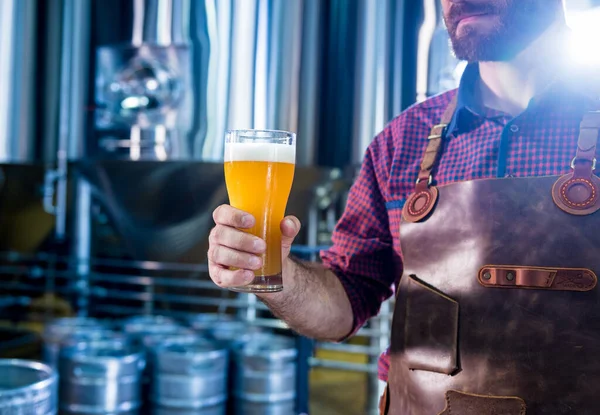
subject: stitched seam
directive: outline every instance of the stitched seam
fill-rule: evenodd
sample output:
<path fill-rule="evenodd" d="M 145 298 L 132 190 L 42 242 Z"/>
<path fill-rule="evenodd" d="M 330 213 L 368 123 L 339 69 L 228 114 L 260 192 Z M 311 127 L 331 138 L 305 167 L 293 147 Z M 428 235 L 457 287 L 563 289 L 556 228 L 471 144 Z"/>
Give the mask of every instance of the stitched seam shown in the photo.
<path fill-rule="evenodd" d="M 575 207 L 585 207 L 593 203 L 596 196 L 596 190 L 592 182 L 588 180 L 581 178 L 572 179 L 567 182 L 562 186 L 561 190 L 561 194 L 566 203 L 570 206 Z M 574 183 L 579 183 L 581 182 L 588 184 L 592 188 L 592 193 L 590 197 L 585 201 L 581 203 L 576 203 L 571 201 L 568 197 L 566 193 L 568 186 Z"/>
<path fill-rule="evenodd" d="M 468 396 L 477 397 L 481 398 L 488 399 L 518 400 L 521 408 L 518 415 L 526 415 L 526 405 L 525 401 L 521 398 L 517 396 L 499 396 L 483 395 L 465 392 L 457 391 L 459 394 L 463 394 Z M 446 405 L 448 411 L 448 415 L 452 415 L 451 403 L 448 390 L 445 395 Z M 439 415 L 445 413 L 442 411 Z"/>
<path fill-rule="evenodd" d="M 408 206 L 408 210 L 411 215 L 416 216 L 420 215 L 428 209 L 432 198 L 430 192 L 426 191 L 421 191 L 413 196 L 409 201 Z M 422 195 L 425 195 L 426 199 L 427 199 L 424 205 L 421 209 L 417 210 L 414 209 L 414 205 L 415 201 Z"/>

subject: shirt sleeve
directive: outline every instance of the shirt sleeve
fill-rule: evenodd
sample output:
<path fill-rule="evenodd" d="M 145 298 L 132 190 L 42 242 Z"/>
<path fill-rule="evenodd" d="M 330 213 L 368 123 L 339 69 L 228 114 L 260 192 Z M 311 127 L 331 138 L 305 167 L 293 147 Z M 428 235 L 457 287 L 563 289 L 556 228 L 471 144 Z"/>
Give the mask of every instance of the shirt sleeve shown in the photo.
<path fill-rule="evenodd" d="M 321 258 L 325 266 L 336 274 L 344 287 L 352 307 L 354 320 L 353 328 L 347 337 L 353 335 L 371 317 L 378 313 L 382 302 L 393 294 L 392 288 L 402 268 L 400 257 L 393 247 L 393 240 L 390 230 L 389 219 L 382 187 L 386 180 L 386 158 L 375 140 L 367 150 L 358 176 L 350 190 L 345 210 L 334 230 L 332 237 L 332 246 L 327 250 L 321 252 Z"/>

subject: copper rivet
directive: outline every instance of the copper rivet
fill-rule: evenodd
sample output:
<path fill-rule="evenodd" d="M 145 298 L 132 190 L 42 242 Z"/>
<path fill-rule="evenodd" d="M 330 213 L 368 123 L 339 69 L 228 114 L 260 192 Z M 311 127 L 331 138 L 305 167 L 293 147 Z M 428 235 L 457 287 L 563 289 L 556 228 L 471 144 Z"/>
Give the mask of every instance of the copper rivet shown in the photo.
<path fill-rule="evenodd" d="M 506 278 L 509 282 L 510 281 L 514 280 L 514 274 L 511 272 L 509 272 L 508 274 L 507 272 Z"/>
<path fill-rule="evenodd" d="M 483 278 L 487 280 L 491 279 L 491 274 L 490 272 L 486 272 L 483 274 Z"/>

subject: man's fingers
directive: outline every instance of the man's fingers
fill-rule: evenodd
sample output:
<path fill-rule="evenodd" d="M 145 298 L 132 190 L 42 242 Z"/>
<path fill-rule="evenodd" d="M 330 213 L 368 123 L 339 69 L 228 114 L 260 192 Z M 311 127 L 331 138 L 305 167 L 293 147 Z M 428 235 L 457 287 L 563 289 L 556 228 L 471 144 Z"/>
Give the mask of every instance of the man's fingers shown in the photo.
<path fill-rule="evenodd" d="M 254 278 L 254 273 L 250 271 L 241 269 L 235 270 L 231 270 L 223 267 L 209 261 L 209 272 L 214 283 L 223 288 L 243 286 L 249 284 Z"/>
<path fill-rule="evenodd" d="M 288 256 L 292 245 L 295 238 L 299 232 L 301 227 L 300 221 L 296 217 L 292 216 L 286 216 L 282 221 L 280 225 L 282 236 L 281 240 L 282 244 L 282 253 L 284 258 Z"/>
<path fill-rule="evenodd" d="M 262 259 L 258 256 L 246 252 L 242 252 L 222 245 L 214 245 L 209 248 L 208 255 L 208 259 L 219 266 L 241 268 L 248 270 L 258 270 L 262 265 Z"/>
<path fill-rule="evenodd" d="M 253 216 L 248 213 L 228 205 L 221 205 L 214 210 L 213 214 L 213 218 L 216 224 L 245 229 L 250 228 L 255 225 L 255 220 Z"/>
<path fill-rule="evenodd" d="M 301 225 L 299 219 L 294 216 L 287 216 L 282 220 L 280 228 L 281 228 L 282 236 L 285 238 L 295 238 L 301 229 Z"/>
<path fill-rule="evenodd" d="M 217 225 L 209 234 L 209 241 L 211 245 L 217 246 L 222 245 L 239 251 L 257 254 L 261 254 L 265 252 L 266 248 L 266 242 L 262 239 L 250 234 L 231 227 L 221 225 Z"/>

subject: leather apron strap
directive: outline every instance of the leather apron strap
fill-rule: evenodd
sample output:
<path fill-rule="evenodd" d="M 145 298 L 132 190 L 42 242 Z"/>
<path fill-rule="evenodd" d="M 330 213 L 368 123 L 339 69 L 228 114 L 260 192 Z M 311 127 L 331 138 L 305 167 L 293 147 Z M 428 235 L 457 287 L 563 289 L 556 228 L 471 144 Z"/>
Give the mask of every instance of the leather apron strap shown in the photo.
<path fill-rule="evenodd" d="M 406 221 L 411 222 L 417 222 L 428 216 L 434 206 L 438 196 L 438 192 L 436 187 L 432 186 L 433 178 L 433 171 L 436 166 L 443 147 L 443 140 L 446 132 L 446 128 L 450 123 L 457 107 L 457 94 L 455 94 L 443 113 L 442 118 L 440 123 L 432 127 L 428 140 L 427 146 L 420 165 L 420 171 L 416 183 L 414 192 L 407 200 L 403 209 L 403 216 Z"/>
<path fill-rule="evenodd" d="M 446 108 L 439 124 L 433 126 L 428 137 L 428 143 L 420 165 L 420 170 L 416 185 L 416 191 L 420 188 L 426 187 L 431 184 L 433 178 L 432 176 L 432 172 L 436 165 L 442 150 L 443 138 L 445 135 L 445 130 L 451 121 L 457 106 L 457 95 L 455 95 Z"/>
<path fill-rule="evenodd" d="M 600 180 L 594 173 L 596 166 L 596 152 L 597 144 L 600 133 L 600 111 L 589 111 L 584 115 L 580 125 L 580 130 L 576 154 L 571 163 L 572 172 L 559 178 L 553 187 L 552 192 L 553 200 L 558 207 L 567 213 L 575 215 L 589 215 L 600 209 L 599 197 L 600 193 Z"/>

